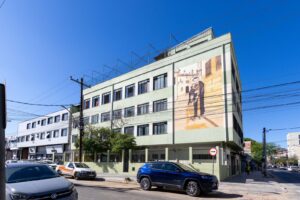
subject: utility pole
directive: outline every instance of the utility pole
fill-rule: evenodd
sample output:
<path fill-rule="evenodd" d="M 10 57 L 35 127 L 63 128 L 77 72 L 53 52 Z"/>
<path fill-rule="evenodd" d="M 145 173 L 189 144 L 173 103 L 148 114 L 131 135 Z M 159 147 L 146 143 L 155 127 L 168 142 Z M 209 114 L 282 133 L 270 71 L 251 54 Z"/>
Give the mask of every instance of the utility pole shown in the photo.
<path fill-rule="evenodd" d="M 266 150 L 266 129 L 264 126 L 263 131 L 263 154 L 262 159 L 263 157 L 263 162 L 262 171 L 264 176 L 266 177 L 266 165 L 267 161 Z"/>
<path fill-rule="evenodd" d="M 4 84 L 0 84 L 0 198 L 1 200 L 6 198 L 6 188 L 5 169 L 5 138 L 6 118 L 6 103 L 5 86 Z"/>
<path fill-rule="evenodd" d="M 79 162 L 82 162 L 82 139 L 84 130 L 83 113 L 83 102 L 84 104 L 83 95 L 83 86 L 90 88 L 90 86 L 84 83 L 83 77 L 82 79 L 81 77 L 80 81 L 77 79 L 73 79 L 72 75 L 70 78 L 70 80 L 75 82 L 79 84 L 80 84 L 80 109 L 79 126 L 79 132 L 80 130 L 79 137 Z"/>

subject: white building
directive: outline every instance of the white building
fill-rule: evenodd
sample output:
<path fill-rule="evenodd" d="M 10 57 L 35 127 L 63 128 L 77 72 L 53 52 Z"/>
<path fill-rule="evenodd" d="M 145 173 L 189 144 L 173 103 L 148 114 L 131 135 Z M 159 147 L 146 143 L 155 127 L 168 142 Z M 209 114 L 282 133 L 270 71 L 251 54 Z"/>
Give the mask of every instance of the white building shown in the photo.
<path fill-rule="evenodd" d="M 53 155 L 55 155 L 55 160 L 62 160 L 64 153 L 70 150 L 69 142 L 70 138 L 70 122 L 69 111 L 65 110 L 61 110 L 44 116 L 25 121 L 19 124 L 17 140 L 18 140 L 18 147 L 20 150 L 20 159 L 53 159 Z"/>
<path fill-rule="evenodd" d="M 6 160 L 15 159 L 17 159 L 18 148 L 17 145 L 17 137 L 15 136 L 9 136 L 11 137 L 7 137 L 6 136 L 5 141 L 6 157 L 5 155 L 6 159 Z"/>
<path fill-rule="evenodd" d="M 292 133 L 288 133 L 287 136 L 288 153 L 288 156 L 289 158 L 296 157 L 298 158 L 298 163 L 300 166 L 300 132 L 294 132 Z"/>

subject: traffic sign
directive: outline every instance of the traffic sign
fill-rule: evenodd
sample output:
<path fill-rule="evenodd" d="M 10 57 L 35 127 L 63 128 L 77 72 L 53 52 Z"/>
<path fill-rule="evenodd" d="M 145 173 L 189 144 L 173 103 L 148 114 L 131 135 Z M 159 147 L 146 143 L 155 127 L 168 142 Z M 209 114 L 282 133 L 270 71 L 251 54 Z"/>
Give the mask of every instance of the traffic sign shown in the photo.
<path fill-rule="evenodd" d="M 217 149 L 216 148 L 212 148 L 209 150 L 209 154 L 214 157 L 214 155 L 215 157 L 217 153 Z"/>

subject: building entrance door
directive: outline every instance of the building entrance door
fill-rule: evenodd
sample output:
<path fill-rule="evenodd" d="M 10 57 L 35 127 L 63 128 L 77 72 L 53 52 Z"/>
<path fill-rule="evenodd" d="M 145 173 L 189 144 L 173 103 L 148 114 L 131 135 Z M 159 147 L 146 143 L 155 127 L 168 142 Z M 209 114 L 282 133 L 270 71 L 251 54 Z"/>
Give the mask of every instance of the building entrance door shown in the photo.
<path fill-rule="evenodd" d="M 123 170 L 123 172 L 128 172 L 129 170 L 129 150 L 125 150 L 124 155 Z"/>

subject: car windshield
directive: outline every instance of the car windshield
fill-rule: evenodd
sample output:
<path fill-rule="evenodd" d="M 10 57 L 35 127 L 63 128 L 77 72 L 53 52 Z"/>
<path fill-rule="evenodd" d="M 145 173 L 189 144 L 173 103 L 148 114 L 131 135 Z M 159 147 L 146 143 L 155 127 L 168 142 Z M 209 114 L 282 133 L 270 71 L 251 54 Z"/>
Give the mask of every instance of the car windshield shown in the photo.
<path fill-rule="evenodd" d="M 84 163 L 75 163 L 75 166 L 78 168 L 90 168 Z"/>
<path fill-rule="evenodd" d="M 181 169 L 182 168 L 184 171 L 193 172 L 197 172 L 197 171 L 183 164 L 179 163 L 177 163 L 178 167 L 179 165 Z"/>
<path fill-rule="evenodd" d="M 43 165 L 37 166 L 33 165 L 35 166 L 24 166 L 10 167 L 6 167 L 6 183 L 13 183 L 30 181 L 37 180 L 47 179 L 52 178 L 59 177 L 59 175 L 48 167 Z"/>

